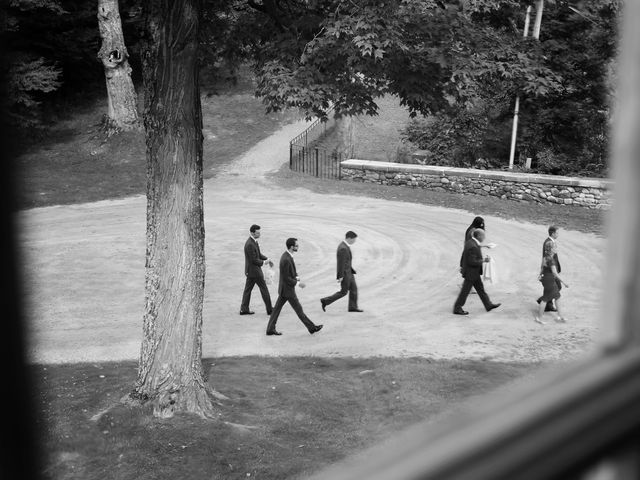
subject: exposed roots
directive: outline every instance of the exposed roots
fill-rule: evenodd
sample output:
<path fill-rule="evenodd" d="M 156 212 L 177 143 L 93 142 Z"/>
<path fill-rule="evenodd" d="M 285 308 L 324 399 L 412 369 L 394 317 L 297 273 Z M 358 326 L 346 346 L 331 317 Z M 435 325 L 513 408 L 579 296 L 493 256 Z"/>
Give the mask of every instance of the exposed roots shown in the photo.
<path fill-rule="evenodd" d="M 184 386 L 178 390 L 164 391 L 153 397 L 148 396 L 137 391 L 133 391 L 122 399 L 122 403 L 132 406 L 151 406 L 154 416 L 160 418 L 171 418 L 178 412 L 195 414 L 204 419 L 212 419 L 217 417 L 218 411 L 215 406 L 221 404 L 213 399 L 228 400 L 228 397 L 196 384 L 193 386 Z"/>
<path fill-rule="evenodd" d="M 103 135 L 108 138 L 119 133 L 123 131 L 128 131 L 135 130 L 141 128 L 140 122 L 136 122 L 127 124 L 120 124 L 106 114 L 104 114 L 100 126 L 100 130 Z"/>

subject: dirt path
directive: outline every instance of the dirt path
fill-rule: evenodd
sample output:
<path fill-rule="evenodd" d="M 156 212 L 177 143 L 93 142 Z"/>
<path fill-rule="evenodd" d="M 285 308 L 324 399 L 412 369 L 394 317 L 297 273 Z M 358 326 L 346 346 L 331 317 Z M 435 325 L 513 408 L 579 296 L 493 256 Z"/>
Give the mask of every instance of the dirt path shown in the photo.
<path fill-rule="evenodd" d="M 466 307 L 472 314 L 467 317 L 453 316 L 451 310 L 460 282 L 457 270 L 463 232 L 474 215 L 468 212 L 371 198 L 316 194 L 304 189 L 287 190 L 274 186 L 263 174 L 277 170 L 288 157 L 288 140 L 305 127 L 301 122 L 288 126 L 261 142 L 239 160 L 224 168 L 218 177 L 205 181 L 205 209 L 207 270 L 204 312 L 203 345 L 204 356 L 257 355 L 424 356 L 439 358 L 480 358 L 511 361 L 568 359 L 591 347 L 601 296 L 600 277 L 605 241 L 593 235 L 562 231 L 559 245 L 565 279 L 571 286 L 563 296 L 569 324 L 540 326 L 532 321 L 533 306 L 541 288 L 536 278 L 545 227 L 485 216 L 490 240 L 500 245 L 492 252 L 499 268 L 500 284 L 487 287 L 492 299 L 504 305 L 494 312 L 485 313 L 476 295 L 471 295 Z M 30 357 L 36 362 L 61 362 L 135 359 L 139 351 L 144 300 L 145 198 L 139 197 L 70 206 L 41 208 L 20 212 L 31 335 Z M 264 336 L 267 319 L 257 288 L 252 299 L 253 316 L 237 315 L 244 281 L 242 247 L 252 222 L 263 226 L 262 251 L 277 260 L 284 250 L 284 240 L 291 235 L 299 238 L 298 271 L 309 287 L 299 292 L 301 302 L 311 319 L 326 326 L 319 334 L 309 336 L 287 305 L 278 321 L 283 337 Z M 322 312 L 318 298 L 335 291 L 335 249 L 347 229 L 354 229 L 360 236 L 353 249 L 363 314 L 347 314 L 345 298 Z M 270 286 L 274 302 L 277 288 Z"/>

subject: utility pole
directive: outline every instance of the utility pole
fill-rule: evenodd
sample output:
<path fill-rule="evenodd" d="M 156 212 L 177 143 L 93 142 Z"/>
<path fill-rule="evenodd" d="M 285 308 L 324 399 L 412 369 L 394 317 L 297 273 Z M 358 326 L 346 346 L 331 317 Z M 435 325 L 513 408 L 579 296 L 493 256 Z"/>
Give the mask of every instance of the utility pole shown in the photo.
<path fill-rule="evenodd" d="M 520 96 L 518 95 L 515 102 L 512 130 L 511 144 L 509 160 L 509 169 L 513 169 L 517 134 L 520 102 Z M 534 25 L 533 36 L 536 40 L 539 40 L 543 10 L 544 0 L 538 0 L 536 7 L 536 16 Z M 528 6 L 526 12 L 523 38 L 527 38 L 530 22 L 531 6 Z"/>

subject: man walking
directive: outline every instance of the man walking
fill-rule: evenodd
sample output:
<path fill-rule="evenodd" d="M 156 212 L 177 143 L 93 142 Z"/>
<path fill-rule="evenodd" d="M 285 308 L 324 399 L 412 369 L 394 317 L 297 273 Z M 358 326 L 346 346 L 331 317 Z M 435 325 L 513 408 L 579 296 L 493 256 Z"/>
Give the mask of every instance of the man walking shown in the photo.
<path fill-rule="evenodd" d="M 283 335 L 276 330 L 276 323 L 282 308 L 287 301 L 290 304 L 299 318 L 308 330 L 311 335 L 322 329 L 323 325 L 315 325 L 305 314 L 295 292 L 295 287 L 305 288 L 305 284 L 300 282 L 293 257 L 293 254 L 298 251 L 298 240 L 295 238 L 287 238 L 286 245 L 287 250 L 282 254 L 279 265 L 279 276 L 278 297 L 267 326 L 266 335 Z"/>
<path fill-rule="evenodd" d="M 340 243 L 337 249 L 337 280 L 341 286 L 341 290 L 328 297 L 320 299 L 322 310 L 326 312 L 326 307 L 337 300 L 349 294 L 348 312 L 363 312 L 358 307 L 358 293 L 354 275 L 357 273 L 352 267 L 352 255 L 350 245 L 354 244 L 358 235 L 352 231 L 348 231 L 345 236 L 345 240 Z"/>
<path fill-rule="evenodd" d="M 481 276 L 483 263 L 490 261 L 489 256 L 483 259 L 482 256 L 480 245 L 485 239 L 485 232 L 481 229 L 474 230 L 471 238 L 465 244 L 462 259 L 462 275 L 464 279 L 460 293 L 454 305 L 453 313 L 459 315 L 468 315 L 468 311 L 462 310 L 472 286 L 476 290 L 486 310 L 490 311 L 500 306 L 502 304 L 493 304 L 486 293 L 484 287 Z"/>
<path fill-rule="evenodd" d="M 556 266 L 558 275 L 561 271 L 561 268 L 556 249 L 556 240 L 559 235 L 559 227 L 553 225 L 548 228 L 548 236 L 543 243 L 542 256 L 542 263 L 544 267 L 546 252 L 553 250 L 553 260 Z M 557 308 L 554 304 L 554 300 L 549 300 L 546 304 L 544 311 L 547 312 L 556 312 Z M 559 291 L 562 287 L 561 281 L 555 280 Z M 543 298 L 539 296 L 536 303 L 540 304 Z M 540 280 L 542 277 L 542 272 L 539 276 Z"/>
<path fill-rule="evenodd" d="M 260 252 L 258 241 L 261 235 L 261 229 L 259 225 L 253 224 L 250 228 L 250 235 L 246 242 L 244 247 L 245 265 L 245 272 L 246 280 L 240 310 L 240 315 L 251 315 L 255 313 L 249 309 L 250 300 L 253 287 L 257 284 L 260 290 L 266 309 L 267 314 L 272 314 L 272 305 L 269 291 L 267 287 L 261 267 L 266 261 L 271 267 L 274 263 Z"/>

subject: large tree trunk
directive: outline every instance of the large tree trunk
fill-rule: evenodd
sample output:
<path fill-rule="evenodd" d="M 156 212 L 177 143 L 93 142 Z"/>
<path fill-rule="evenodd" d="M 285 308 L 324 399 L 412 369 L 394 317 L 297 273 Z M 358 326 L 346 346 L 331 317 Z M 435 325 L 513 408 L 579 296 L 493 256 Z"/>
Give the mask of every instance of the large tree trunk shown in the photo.
<path fill-rule="evenodd" d="M 131 76 L 131 68 L 128 62 L 128 53 L 124 41 L 118 5 L 118 0 L 98 0 L 98 15 L 99 27 L 102 43 L 98 56 L 104 65 L 108 98 L 108 108 L 107 119 L 108 126 L 120 130 L 129 130 L 138 126 L 139 120 L 137 109 L 137 98 Z"/>
<path fill-rule="evenodd" d="M 204 248 L 202 149 L 202 122 L 197 65 L 198 30 L 201 5 L 199 0 L 151 0 L 145 6 L 147 13 L 146 25 L 148 44 L 145 51 L 143 68 L 145 103 L 144 121 L 147 147 L 147 208 L 146 307 L 143 323 L 143 337 L 137 382 L 131 398 L 152 402 L 155 416 L 170 417 L 177 411 L 192 412 L 204 417 L 214 414 L 210 388 L 204 382 L 201 360 L 202 340 L 201 333 L 205 267 Z"/>

